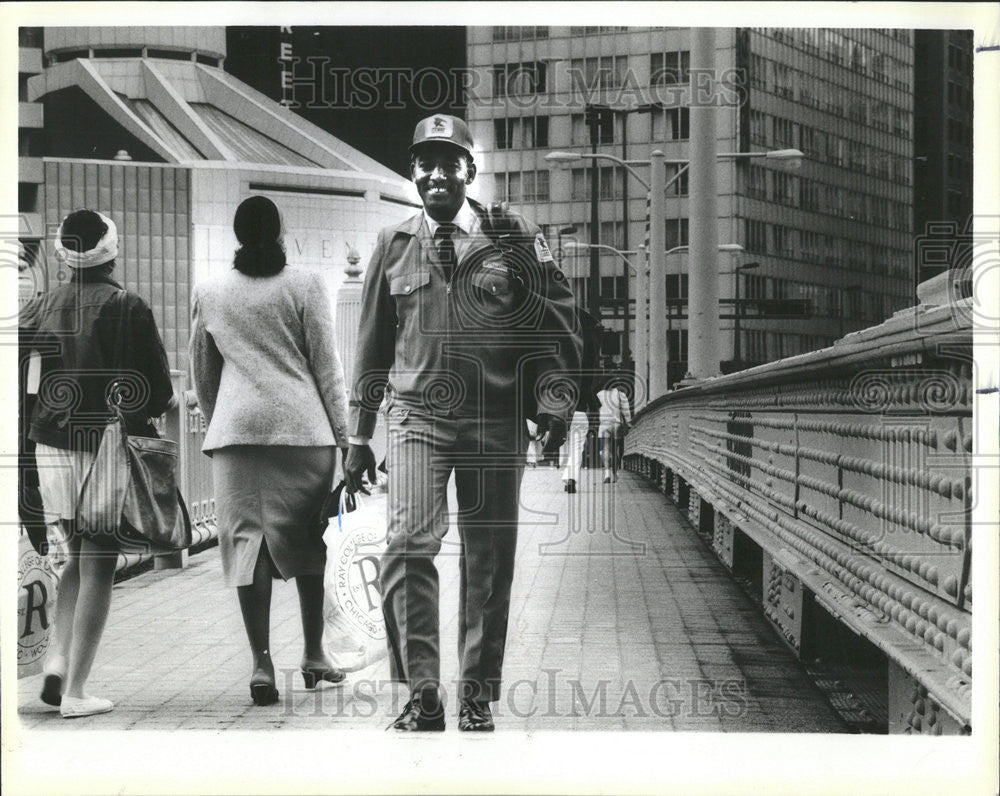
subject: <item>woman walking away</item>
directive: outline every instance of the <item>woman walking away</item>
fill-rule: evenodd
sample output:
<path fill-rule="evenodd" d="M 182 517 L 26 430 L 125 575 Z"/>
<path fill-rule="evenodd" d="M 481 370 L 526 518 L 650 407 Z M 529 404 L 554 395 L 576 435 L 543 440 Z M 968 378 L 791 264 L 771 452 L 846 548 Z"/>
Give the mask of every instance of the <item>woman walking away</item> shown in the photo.
<path fill-rule="evenodd" d="M 257 705 L 273 704 L 279 697 L 270 650 L 270 610 L 272 578 L 296 579 L 305 644 L 300 669 L 306 688 L 314 688 L 318 682 L 341 683 L 345 674 L 331 665 L 323 649 L 323 576 L 326 552 L 322 539 L 322 507 L 333 486 L 337 447 L 346 448 L 346 402 L 342 367 L 337 355 L 331 307 L 320 275 L 287 266 L 278 208 L 264 196 L 252 196 L 238 205 L 233 226 L 239 244 L 232 270 L 199 284 L 194 291 L 190 352 L 197 398 L 209 426 L 202 451 L 211 456 L 223 568 L 227 584 L 236 588 L 252 656 L 251 697 Z"/>
<path fill-rule="evenodd" d="M 55 240 L 55 256 L 72 270 L 70 280 L 31 301 L 21 313 L 20 340 L 21 349 L 37 352 L 41 364 L 37 399 L 32 413 L 29 437 L 34 441 L 43 509 L 48 523 L 59 522 L 68 541 L 68 556 L 58 590 L 53 638 L 44 663 L 43 702 L 59 707 L 63 717 L 72 718 L 112 711 L 112 701 L 84 693 L 109 611 L 113 581 L 120 545 L 112 534 L 82 534 L 76 526 L 76 499 L 94 460 L 107 422 L 111 419 L 109 402 L 120 402 L 129 435 L 158 437 L 150 420 L 175 405 L 166 355 L 149 306 L 137 295 L 125 290 L 111 277 L 118 251 L 117 228 L 111 219 L 86 208 L 69 214 L 62 222 Z"/>
<path fill-rule="evenodd" d="M 618 452 L 620 442 L 629 428 L 631 421 L 631 414 L 628 396 L 615 384 L 619 380 L 616 373 L 608 373 L 604 387 L 597 394 L 600 404 L 600 425 L 599 430 L 604 470 L 604 484 L 617 480 L 617 474 L 620 464 Z"/>

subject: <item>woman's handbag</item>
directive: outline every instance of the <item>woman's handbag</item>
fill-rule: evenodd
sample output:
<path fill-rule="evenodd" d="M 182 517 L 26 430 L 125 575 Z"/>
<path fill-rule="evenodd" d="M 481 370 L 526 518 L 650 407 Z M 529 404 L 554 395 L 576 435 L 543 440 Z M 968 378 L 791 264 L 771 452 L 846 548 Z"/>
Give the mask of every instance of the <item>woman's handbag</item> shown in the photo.
<path fill-rule="evenodd" d="M 120 406 L 109 403 L 109 408 L 116 418 L 105 428 L 95 460 L 81 488 L 76 514 L 78 530 L 99 545 L 104 538 L 127 550 L 155 553 L 185 549 L 193 543 L 190 518 L 176 482 L 178 444 L 170 440 L 129 436 Z"/>

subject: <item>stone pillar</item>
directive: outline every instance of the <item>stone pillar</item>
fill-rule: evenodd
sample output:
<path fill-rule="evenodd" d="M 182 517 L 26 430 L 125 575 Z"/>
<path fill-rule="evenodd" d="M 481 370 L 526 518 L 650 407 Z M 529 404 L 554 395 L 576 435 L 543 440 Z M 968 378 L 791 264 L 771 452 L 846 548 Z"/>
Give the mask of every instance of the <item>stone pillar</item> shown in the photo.
<path fill-rule="evenodd" d="M 335 321 L 337 349 L 345 372 L 345 384 L 349 392 L 353 384 L 353 368 L 361 310 L 361 303 L 363 283 L 360 278 L 361 270 L 359 266 L 360 256 L 354 248 L 348 245 L 347 265 L 345 267 L 345 279 L 338 290 L 336 298 Z"/>

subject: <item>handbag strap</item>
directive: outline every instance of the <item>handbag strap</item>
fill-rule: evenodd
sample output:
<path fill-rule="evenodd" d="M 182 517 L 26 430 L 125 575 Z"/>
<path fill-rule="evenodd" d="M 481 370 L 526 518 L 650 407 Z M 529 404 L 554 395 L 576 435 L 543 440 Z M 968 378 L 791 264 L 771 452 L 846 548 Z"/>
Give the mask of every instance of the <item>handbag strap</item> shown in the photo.
<path fill-rule="evenodd" d="M 342 524 L 341 519 L 345 511 L 352 512 L 363 507 L 364 502 L 360 492 L 349 494 L 345 488 L 341 493 L 339 501 L 339 509 L 337 517 L 338 521 L 338 530 L 342 530 Z"/>
<path fill-rule="evenodd" d="M 189 512 L 182 494 L 178 487 L 176 491 L 179 506 L 184 523 L 185 528 L 189 536 L 191 531 L 192 526 Z"/>
<path fill-rule="evenodd" d="M 119 289 L 115 295 L 115 300 L 118 306 L 118 325 L 113 352 L 113 360 L 110 364 L 112 368 L 117 369 L 124 362 L 125 344 L 125 330 L 126 326 L 125 319 L 126 305 L 125 301 L 126 293 L 125 289 Z M 120 380 L 116 379 L 111 384 L 107 398 L 107 405 L 109 410 L 120 422 L 123 434 L 127 434 L 127 424 L 120 406 L 121 398 L 119 390 Z"/>

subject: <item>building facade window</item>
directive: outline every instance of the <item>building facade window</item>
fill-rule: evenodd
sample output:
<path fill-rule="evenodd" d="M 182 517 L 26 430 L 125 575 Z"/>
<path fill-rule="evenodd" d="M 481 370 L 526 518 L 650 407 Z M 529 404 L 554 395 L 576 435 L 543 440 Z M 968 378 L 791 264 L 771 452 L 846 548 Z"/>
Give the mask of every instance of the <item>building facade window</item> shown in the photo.
<path fill-rule="evenodd" d="M 779 117 L 773 117 L 773 143 L 776 148 L 790 148 L 794 146 L 795 140 L 795 125 L 791 120 Z"/>
<path fill-rule="evenodd" d="M 549 173 L 546 169 L 541 171 L 507 172 L 499 172 L 494 175 L 496 200 L 517 203 L 527 203 L 545 201 L 549 201 Z"/>
<path fill-rule="evenodd" d="M 571 140 L 574 145 L 590 145 L 590 129 L 584 114 L 572 114 L 571 119 Z M 598 144 L 612 144 L 617 143 L 617 126 L 613 114 L 601 114 L 598 126 Z"/>
<path fill-rule="evenodd" d="M 680 299 L 688 297 L 688 287 L 689 281 L 688 274 L 666 274 L 666 298 L 671 299 Z"/>
<path fill-rule="evenodd" d="M 623 32 L 631 29 L 627 26 L 571 26 L 570 30 L 570 34 L 574 36 L 595 35 L 600 33 Z"/>
<path fill-rule="evenodd" d="M 549 30 L 548 26 L 494 26 L 492 30 L 492 35 L 493 41 L 515 41 L 539 39 L 547 39 L 549 36 Z"/>
<path fill-rule="evenodd" d="M 657 142 L 671 140 L 688 140 L 690 133 L 690 122 L 689 109 L 685 107 L 664 109 L 661 113 L 650 113 L 651 123 L 651 140 Z"/>
<path fill-rule="evenodd" d="M 681 51 L 661 52 L 650 54 L 650 85 L 657 86 L 689 83 L 690 57 L 690 51 L 685 50 Z"/>
<path fill-rule="evenodd" d="M 767 170 L 762 166 L 751 164 L 747 170 L 747 194 L 752 197 L 767 200 Z"/>
<path fill-rule="evenodd" d="M 752 53 L 750 60 L 750 83 L 751 87 L 764 91 L 768 90 L 767 60 L 761 55 L 757 53 Z"/>
<path fill-rule="evenodd" d="M 612 167 L 599 167 L 598 172 L 599 198 L 603 200 L 620 199 L 622 195 L 622 186 L 620 177 L 616 176 L 616 170 Z M 577 200 L 583 200 L 590 201 L 591 195 L 591 169 L 586 168 L 572 170 L 572 199 Z"/>
<path fill-rule="evenodd" d="M 666 249 L 669 250 L 681 246 L 685 246 L 689 244 L 688 233 L 688 218 L 672 219 L 667 219 L 665 223 L 666 229 Z"/>
<path fill-rule="evenodd" d="M 603 245 L 611 246 L 620 250 L 624 234 L 624 224 L 620 221 L 606 221 L 600 223 L 598 242 Z M 575 237 L 580 243 L 589 244 L 591 239 L 590 234 L 591 227 L 589 223 L 580 224 Z M 621 261 L 614 253 L 602 252 L 602 257 L 614 258 L 620 265 Z M 579 256 L 584 257 L 590 256 L 585 247 L 577 250 Z"/>
<path fill-rule="evenodd" d="M 778 203 L 790 205 L 796 204 L 796 177 L 785 172 L 773 171 L 773 200 Z"/>
<path fill-rule="evenodd" d="M 593 91 L 619 88 L 623 85 L 628 64 L 628 56 L 620 55 L 574 59 L 570 60 L 570 77 L 574 86 L 589 95 Z"/>
<path fill-rule="evenodd" d="M 785 257 L 793 257 L 795 252 L 794 239 L 798 231 L 787 226 L 779 224 L 773 224 L 771 227 L 773 252 L 777 255 Z"/>
<path fill-rule="evenodd" d="M 755 110 L 750 110 L 750 133 L 751 143 L 765 146 L 769 144 L 769 139 L 767 133 L 767 117 L 764 112 Z"/>
<path fill-rule="evenodd" d="M 749 299 L 759 299 L 766 298 L 767 292 L 767 277 L 755 274 L 743 274 L 745 281 L 745 288 L 743 295 Z"/>
<path fill-rule="evenodd" d="M 494 119 L 495 145 L 497 149 L 527 149 L 548 147 L 549 116 L 544 116 Z"/>
<path fill-rule="evenodd" d="M 493 80 L 493 91 L 494 97 L 520 96 L 543 93 L 547 90 L 547 63 L 539 62 L 508 63 L 492 66 Z"/>
<path fill-rule="evenodd" d="M 765 222 L 752 219 L 745 219 L 746 228 L 745 235 L 745 247 L 747 251 L 760 254 L 767 253 L 766 227 Z"/>
<path fill-rule="evenodd" d="M 677 175 L 682 167 L 676 164 L 666 164 L 666 182 L 668 186 L 666 189 L 666 196 L 684 196 L 688 195 L 688 170 L 681 172 L 679 178 Z"/>
<path fill-rule="evenodd" d="M 774 93 L 779 96 L 789 99 L 793 99 L 793 79 L 794 71 L 788 65 L 775 63 L 774 66 Z"/>
<path fill-rule="evenodd" d="M 803 178 L 799 180 L 800 188 L 800 205 L 804 210 L 817 211 L 821 210 L 820 199 L 820 185 L 815 181 L 807 178 Z"/>

